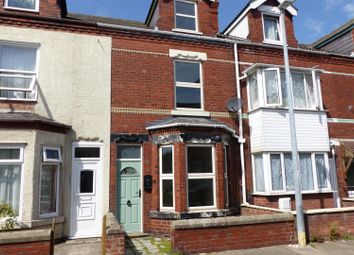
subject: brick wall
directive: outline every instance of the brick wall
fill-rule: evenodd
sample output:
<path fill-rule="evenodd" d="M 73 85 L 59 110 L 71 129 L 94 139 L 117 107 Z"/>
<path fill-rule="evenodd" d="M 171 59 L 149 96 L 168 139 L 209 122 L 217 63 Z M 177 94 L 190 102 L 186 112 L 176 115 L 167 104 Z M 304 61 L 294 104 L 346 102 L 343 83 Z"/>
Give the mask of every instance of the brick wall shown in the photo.
<path fill-rule="evenodd" d="M 106 245 L 106 255 L 124 255 L 125 253 L 125 236 L 124 232 L 120 234 L 108 235 L 107 234 Z"/>
<path fill-rule="evenodd" d="M 41 241 L 37 242 L 31 242 L 11 244 L 6 244 L 4 245 L 0 244 L 0 254 L 3 255 L 24 255 L 22 254 L 31 255 L 50 255 L 51 245 L 50 241 Z"/>
<path fill-rule="evenodd" d="M 33 12 L 9 9 L 4 8 L 5 2 L 5 0 L 0 0 L 0 15 L 2 11 L 3 12 L 21 14 L 39 15 L 40 16 L 51 17 L 60 18 L 62 15 L 62 7 L 59 0 L 39 0 L 39 12 Z"/>

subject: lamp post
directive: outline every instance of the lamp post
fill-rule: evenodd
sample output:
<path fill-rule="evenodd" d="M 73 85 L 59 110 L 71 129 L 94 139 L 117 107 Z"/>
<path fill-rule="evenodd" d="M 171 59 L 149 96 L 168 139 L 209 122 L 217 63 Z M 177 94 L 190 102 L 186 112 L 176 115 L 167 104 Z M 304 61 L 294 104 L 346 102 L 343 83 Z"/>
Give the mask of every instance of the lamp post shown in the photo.
<path fill-rule="evenodd" d="M 300 247 L 306 247 L 306 237 L 304 219 L 303 205 L 302 198 L 302 193 L 301 174 L 299 166 L 299 157 L 298 153 L 296 131 L 294 111 L 293 103 L 292 84 L 289 63 L 288 49 L 287 42 L 285 20 L 285 14 L 286 8 L 293 4 L 297 0 L 283 0 L 278 7 L 281 13 L 280 18 L 280 29 L 282 33 L 282 39 L 284 55 L 285 72 L 286 84 L 288 99 L 288 108 L 290 128 L 291 139 L 292 157 L 292 168 L 294 176 L 295 201 L 296 203 L 296 215 L 297 229 L 298 243 Z"/>

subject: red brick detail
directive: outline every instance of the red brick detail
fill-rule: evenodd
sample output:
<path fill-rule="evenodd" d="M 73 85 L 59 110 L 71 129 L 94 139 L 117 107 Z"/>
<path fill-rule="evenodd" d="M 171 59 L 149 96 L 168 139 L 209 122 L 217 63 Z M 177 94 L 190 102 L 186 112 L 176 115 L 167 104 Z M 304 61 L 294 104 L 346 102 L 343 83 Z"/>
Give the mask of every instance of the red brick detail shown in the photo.
<path fill-rule="evenodd" d="M 25 243 L 5 244 L 1 244 L 0 247 L 0 254 L 7 255 L 24 255 L 22 254 L 31 255 L 50 255 L 51 248 L 51 244 L 50 241 L 41 241 L 39 242 L 29 242 Z"/>
<path fill-rule="evenodd" d="M 171 238 L 172 246 L 186 254 L 203 253 L 218 251 L 253 248 L 294 243 L 295 239 L 294 234 L 294 224 L 293 220 L 288 222 L 283 222 L 259 224 L 213 228 L 191 229 L 173 230 Z"/>
<path fill-rule="evenodd" d="M 260 215 L 269 214 L 276 214 L 278 213 L 273 211 L 267 210 L 259 209 L 247 207 L 241 207 L 241 215 L 244 216 Z"/>
<path fill-rule="evenodd" d="M 224 209 L 225 207 L 225 180 L 224 176 L 225 166 L 225 156 L 223 144 L 217 143 L 215 146 L 215 164 L 216 168 L 215 171 L 216 191 L 217 208 L 220 209 Z"/>
<path fill-rule="evenodd" d="M 114 215 L 118 215 L 116 210 L 117 208 L 117 183 L 118 179 L 117 172 L 117 144 L 113 142 L 112 142 L 110 148 L 111 146 L 110 163 L 110 172 L 109 177 L 110 175 L 109 182 L 109 211 L 113 213 Z"/>
<path fill-rule="evenodd" d="M 118 234 L 107 235 L 106 240 L 106 255 L 124 255 L 125 253 L 125 233 L 123 232 Z"/>
<path fill-rule="evenodd" d="M 39 12 L 26 11 L 10 9 L 5 8 L 5 0 L 0 0 L 0 15 L 2 11 L 3 12 L 21 14 L 34 15 L 38 16 L 53 17 L 58 18 L 62 17 L 62 8 L 64 12 L 64 10 L 62 6 L 60 6 L 60 1 L 58 0 L 40 0 L 39 3 Z"/>
<path fill-rule="evenodd" d="M 172 220 L 154 219 L 150 219 L 150 218 L 145 221 L 148 222 L 148 223 L 145 228 L 145 232 L 153 234 L 155 236 L 166 237 L 170 237 L 171 233 L 171 224 Z"/>
<path fill-rule="evenodd" d="M 175 165 L 175 198 L 176 206 L 175 208 L 176 212 L 186 212 L 187 210 L 187 185 L 186 180 L 187 182 L 186 163 L 186 154 L 185 156 L 186 151 L 185 144 L 181 143 L 177 143 L 174 147 Z"/>
<path fill-rule="evenodd" d="M 354 235 L 354 212 L 340 212 L 336 213 L 328 213 L 310 214 L 306 215 L 307 226 L 308 230 L 309 236 L 308 235 L 309 240 L 313 239 L 317 237 L 321 237 L 326 240 L 330 240 L 330 228 L 332 227 L 339 236 L 339 237 L 343 237 L 345 235 Z"/>
<path fill-rule="evenodd" d="M 203 35 L 211 36 L 215 36 L 218 32 L 218 7 L 219 3 L 217 2 L 212 3 L 211 1 L 207 0 L 200 0 L 202 1 L 197 1 L 198 17 L 197 19 L 198 21 L 199 32 L 203 33 Z M 160 30 L 166 30 L 170 31 L 175 28 L 174 5 L 174 0 L 159 0 L 160 18 L 158 21 L 157 25 Z"/>

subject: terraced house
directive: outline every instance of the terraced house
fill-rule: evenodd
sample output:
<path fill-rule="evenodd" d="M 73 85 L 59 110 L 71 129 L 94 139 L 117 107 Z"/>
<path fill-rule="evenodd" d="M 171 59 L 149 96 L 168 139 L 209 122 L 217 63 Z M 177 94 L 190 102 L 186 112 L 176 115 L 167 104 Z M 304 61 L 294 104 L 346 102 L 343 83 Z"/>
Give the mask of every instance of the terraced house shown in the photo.
<path fill-rule="evenodd" d="M 0 201 L 11 205 L 17 214 L 20 228 L 44 228 L 56 221 L 56 238 L 101 237 L 103 215 L 112 211 L 126 233 L 149 233 L 171 237 L 175 247 L 187 253 L 253 246 L 241 240 L 227 242 L 229 237 L 221 238 L 224 233 L 243 238 L 242 232 L 263 233 L 257 229 L 251 229 L 236 218 L 220 225 L 228 216 L 243 216 L 259 210 L 273 213 L 294 210 L 294 182 L 291 167 L 291 148 L 288 109 L 288 96 L 286 92 L 280 21 L 279 0 L 251 0 L 222 33 L 218 32 L 218 0 L 152 0 L 145 23 L 104 17 L 68 13 L 65 0 L 4 0 L 0 12 Z M 291 73 L 304 204 L 306 210 L 352 206 L 354 125 L 353 100 L 354 60 L 351 56 L 300 46 L 294 34 L 293 19 L 299 12 L 294 6 L 288 6 L 285 17 Z M 292 242 L 284 239 L 292 225 L 282 225 L 268 226 L 280 235 L 271 240 L 259 241 L 258 246 Z M 221 242 L 199 243 L 195 238 L 209 239 L 208 233 L 214 233 Z M 206 220 L 205 229 L 197 224 L 200 219 Z"/>

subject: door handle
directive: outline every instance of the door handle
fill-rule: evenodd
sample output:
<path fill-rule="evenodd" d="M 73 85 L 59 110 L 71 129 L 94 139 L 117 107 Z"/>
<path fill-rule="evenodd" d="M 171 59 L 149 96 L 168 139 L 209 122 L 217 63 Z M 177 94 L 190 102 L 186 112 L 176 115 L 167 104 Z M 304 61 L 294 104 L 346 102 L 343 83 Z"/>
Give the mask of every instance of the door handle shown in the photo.
<path fill-rule="evenodd" d="M 141 189 L 139 189 L 139 198 L 141 198 Z"/>
<path fill-rule="evenodd" d="M 132 205 L 131 201 L 129 199 L 127 202 L 127 206 L 131 207 Z"/>

